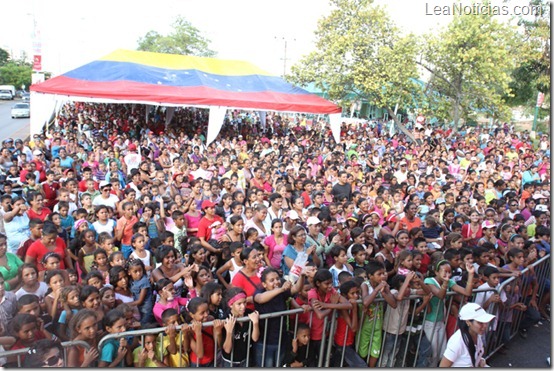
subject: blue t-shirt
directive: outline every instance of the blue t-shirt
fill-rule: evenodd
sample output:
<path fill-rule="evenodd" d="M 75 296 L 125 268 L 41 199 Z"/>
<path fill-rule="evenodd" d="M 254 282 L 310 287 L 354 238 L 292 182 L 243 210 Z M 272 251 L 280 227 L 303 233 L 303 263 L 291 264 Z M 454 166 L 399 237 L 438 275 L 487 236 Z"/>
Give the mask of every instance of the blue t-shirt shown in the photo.
<path fill-rule="evenodd" d="M 72 165 L 74 161 L 73 158 L 69 157 L 64 158 L 66 159 L 61 159 L 60 157 L 60 166 L 67 169 L 72 168 Z"/>
<path fill-rule="evenodd" d="M 100 355 L 99 361 L 108 362 L 106 363 L 111 364 L 117 356 L 118 349 L 120 344 L 119 339 L 111 339 L 106 341 L 105 345 L 102 347 Z"/>
<path fill-rule="evenodd" d="M 281 270 L 283 271 L 283 275 L 288 275 L 290 270 L 287 266 L 284 260 L 284 257 L 288 257 L 292 259 L 293 261 L 297 258 L 298 252 L 293 246 L 289 244 L 285 248 L 283 252 L 281 263 Z M 308 261 L 311 262 L 313 261 L 312 256 L 313 255 L 309 255 L 308 257 Z M 304 252 L 306 252 L 308 248 L 307 243 L 304 247 Z"/>
<path fill-rule="evenodd" d="M 67 314 L 66 310 L 63 310 L 60 315 L 59 320 L 58 318 L 58 323 L 61 323 L 66 324 Z M 78 311 L 77 309 L 73 309 L 71 310 L 73 315 L 77 313 L 78 313 Z"/>
<path fill-rule="evenodd" d="M 71 229 L 74 225 L 75 221 L 73 217 L 74 216 L 68 215 L 65 217 L 61 217 L 60 215 L 62 229 L 63 228 L 67 230 L 67 229 Z"/>
<path fill-rule="evenodd" d="M 139 311 L 143 312 L 143 310 L 151 311 L 153 307 L 152 298 L 152 290 L 150 282 L 146 274 L 138 281 L 132 281 L 130 289 L 133 296 L 133 300 L 138 300 L 140 296 L 141 290 L 147 288 L 147 294 L 143 302 L 139 307 Z"/>

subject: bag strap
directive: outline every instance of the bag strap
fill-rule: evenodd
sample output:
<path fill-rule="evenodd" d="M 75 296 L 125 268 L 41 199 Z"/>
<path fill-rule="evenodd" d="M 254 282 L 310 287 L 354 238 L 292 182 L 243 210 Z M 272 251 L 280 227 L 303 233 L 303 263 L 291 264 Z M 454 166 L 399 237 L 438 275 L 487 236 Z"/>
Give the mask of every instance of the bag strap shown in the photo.
<path fill-rule="evenodd" d="M 258 285 L 253 282 L 247 275 L 242 272 L 242 268 L 240 271 L 239 269 L 239 273 L 240 273 L 248 280 L 251 285 L 257 289 L 259 288 Z"/>

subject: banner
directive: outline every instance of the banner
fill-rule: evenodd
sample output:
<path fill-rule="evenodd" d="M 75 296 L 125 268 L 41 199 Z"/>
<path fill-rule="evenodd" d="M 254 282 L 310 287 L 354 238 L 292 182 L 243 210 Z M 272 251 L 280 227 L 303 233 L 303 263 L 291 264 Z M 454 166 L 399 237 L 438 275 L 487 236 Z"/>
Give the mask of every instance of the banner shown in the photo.
<path fill-rule="evenodd" d="M 262 130 L 264 133 L 266 130 L 266 112 L 264 111 L 258 111 L 258 116 L 259 114 Z"/>
<path fill-rule="evenodd" d="M 174 115 L 175 109 L 175 107 L 166 107 L 166 113 L 165 128 L 167 129 Z"/>
<path fill-rule="evenodd" d="M 333 114 L 329 114 L 330 124 L 333 136 L 334 140 L 335 139 L 336 143 L 340 143 L 341 125 L 341 113 L 337 113 Z"/>
<path fill-rule="evenodd" d="M 227 109 L 226 107 L 214 106 L 210 107 L 209 114 L 209 120 L 207 136 L 206 141 L 206 146 L 215 140 L 221 129 L 224 122 L 225 116 Z"/>
<path fill-rule="evenodd" d="M 41 55 L 34 55 L 33 60 L 33 65 L 32 70 L 38 72 L 42 70 L 41 57 Z"/>

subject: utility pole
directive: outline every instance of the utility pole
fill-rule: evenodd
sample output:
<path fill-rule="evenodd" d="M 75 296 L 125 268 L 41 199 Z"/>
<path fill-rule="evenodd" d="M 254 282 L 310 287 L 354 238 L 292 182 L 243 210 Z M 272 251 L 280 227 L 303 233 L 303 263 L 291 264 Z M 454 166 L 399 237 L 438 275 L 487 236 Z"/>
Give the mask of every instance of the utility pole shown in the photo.
<path fill-rule="evenodd" d="M 275 36 L 274 39 L 279 40 L 277 39 L 282 39 L 284 42 L 284 51 L 283 58 L 280 59 L 283 61 L 283 78 L 286 74 L 286 68 L 287 60 L 290 58 L 287 58 L 287 44 L 289 40 L 287 38 L 283 36 L 279 37 Z M 297 41 L 295 40 L 297 39 L 293 38 L 289 41 Z"/>
<path fill-rule="evenodd" d="M 534 113 L 534 118 L 532 127 L 532 131 L 536 131 L 537 122 L 539 110 L 544 100 L 544 93 L 540 92 L 539 91 L 538 95 Z"/>

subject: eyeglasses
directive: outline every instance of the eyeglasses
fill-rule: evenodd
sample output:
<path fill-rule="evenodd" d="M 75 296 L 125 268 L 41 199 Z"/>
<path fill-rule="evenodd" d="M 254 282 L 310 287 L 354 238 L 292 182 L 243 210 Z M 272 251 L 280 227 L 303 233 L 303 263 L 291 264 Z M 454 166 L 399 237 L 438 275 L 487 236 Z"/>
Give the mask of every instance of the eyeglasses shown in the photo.
<path fill-rule="evenodd" d="M 44 361 L 44 365 L 47 365 L 51 367 L 56 366 L 59 362 L 61 358 L 59 354 L 58 354 L 51 357 Z"/>

